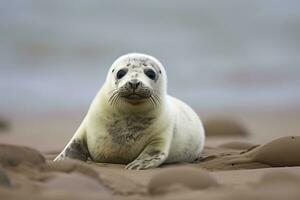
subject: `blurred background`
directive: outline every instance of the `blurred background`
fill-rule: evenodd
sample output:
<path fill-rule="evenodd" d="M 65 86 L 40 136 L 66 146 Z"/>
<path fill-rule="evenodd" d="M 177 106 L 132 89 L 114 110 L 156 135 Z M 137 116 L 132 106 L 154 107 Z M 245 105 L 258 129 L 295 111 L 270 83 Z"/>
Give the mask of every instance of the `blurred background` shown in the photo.
<path fill-rule="evenodd" d="M 274 134 L 296 134 L 300 125 L 300 89 L 300 2 L 295 0 L 279 1 L 265 1 L 255 0 L 249 1 L 229 0 L 225 1 L 161 0 L 144 1 L 138 0 L 92 0 L 88 1 L 54 0 L 50 1 L 32 0 L 0 0 L 0 117 L 11 126 L 10 132 L 19 133 L 58 134 L 68 138 L 78 126 L 95 94 L 104 82 L 108 68 L 116 58 L 125 53 L 138 52 L 150 54 L 158 58 L 164 65 L 168 74 L 168 87 L 169 93 L 183 100 L 193 107 L 204 118 L 219 116 L 230 116 L 240 120 L 260 138 L 260 142 Z"/>

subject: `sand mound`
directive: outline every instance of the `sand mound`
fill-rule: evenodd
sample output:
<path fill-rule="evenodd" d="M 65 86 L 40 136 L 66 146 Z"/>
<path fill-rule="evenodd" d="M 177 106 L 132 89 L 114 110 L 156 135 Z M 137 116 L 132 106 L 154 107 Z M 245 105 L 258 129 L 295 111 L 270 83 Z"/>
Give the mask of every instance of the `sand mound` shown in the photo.
<path fill-rule="evenodd" d="M 43 166 L 43 170 L 45 171 L 58 172 L 68 173 L 77 172 L 84 175 L 88 176 L 99 181 L 100 181 L 100 178 L 97 171 L 95 170 L 87 164 L 86 163 L 75 160 L 63 160 L 65 161 L 55 162 L 50 161 L 47 164 Z"/>
<path fill-rule="evenodd" d="M 164 193 L 169 190 L 173 188 L 175 187 L 173 186 L 182 186 L 189 189 L 194 190 L 199 190 L 218 186 L 218 184 L 214 178 L 206 171 L 204 170 L 191 167 L 179 167 L 175 168 L 167 169 L 161 171 L 155 175 L 153 176 L 148 185 L 148 192 L 151 194 L 159 194 Z"/>
<path fill-rule="evenodd" d="M 210 137 L 211 136 L 226 137 L 230 136 L 231 137 L 237 137 L 235 136 L 245 137 L 249 135 L 248 131 L 245 128 L 241 123 L 234 120 L 228 119 L 218 118 L 216 119 L 212 119 L 204 120 L 204 122 L 203 123 L 206 134 L 206 136 Z"/>
<path fill-rule="evenodd" d="M 5 167 L 6 166 L 17 166 L 21 164 L 27 164 L 35 166 L 45 163 L 45 159 L 41 153 L 31 148 L 27 147 L 12 145 L 4 144 L 0 144 L 0 164 Z"/>
<path fill-rule="evenodd" d="M 249 149 L 226 148 L 222 147 L 205 147 L 203 152 L 199 158 L 195 161 L 196 162 L 198 167 L 201 167 L 210 171 L 221 170 L 232 170 L 249 169 L 264 168 L 269 167 L 271 166 L 265 164 L 254 161 L 250 158 L 246 156 L 244 152 L 248 152 L 249 150 Z M 250 148 L 250 150 L 252 149 L 256 146 Z"/>
<path fill-rule="evenodd" d="M 45 189 L 52 190 L 62 190 L 66 192 L 67 191 L 71 192 L 72 191 L 83 191 L 87 192 L 90 191 L 101 192 L 105 192 L 108 190 L 100 184 L 95 180 L 78 173 L 74 173 L 68 174 L 58 173 L 55 177 L 48 181 L 43 184 L 43 188 Z"/>
<path fill-rule="evenodd" d="M 0 187 L 3 186 L 7 187 L 11 186 L 10 180 L 4 169 L 0 166 Z"/>
<path fill-rule="evenodd" d="M 244 142 L 227 142 L 229 143 L 225 143 L 218 146 L 218 147 L 230 149 L 244 150 L 251 149 L 258 146 L 258 145 L 253 144 Z"/>
<path fill-rule="evenodd" d="M 247 144 L 239 143 L 228 143 L 212 149 L 206 149 L 198 161 L 200 166 L 210 170 L 215 170 L 252 169 L 256 168 L 277 167 L 300 166 L 299 145 L 300 147 L 300 136 L 289 136 L 276 139 L 266 144 L 259 146 L 252 146 Z M 249 149 L 243 149 L 244 147 Z"/>
<path fill-rule="evenodd" d="M 248 157 L 254 161 L 262 163 L 269 165 L 273 167 L 298 166 L 300 166 L 300 158 L 299 154 L 300 140 L 300 136 L 290 136 L 286 137 L 282 137 L 274 140 L 268 143 L 254 149 L 245 154 L 246 157 Z"/>
<path fill-rule="evenodd" d="M 0 133 L 3 131 L 7 130 L 7 128 L 8 130 L 10 126 L 8 121 L 7 121 L 2 118 L 0 118 Z"/>

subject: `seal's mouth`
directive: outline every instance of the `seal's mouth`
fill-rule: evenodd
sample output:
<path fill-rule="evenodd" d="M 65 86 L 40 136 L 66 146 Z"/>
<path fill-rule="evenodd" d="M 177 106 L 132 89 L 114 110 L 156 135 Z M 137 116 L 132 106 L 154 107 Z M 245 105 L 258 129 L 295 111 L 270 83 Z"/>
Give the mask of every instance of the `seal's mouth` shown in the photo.
<path fill-rule="evenodd" d="M 125 95 L 127 96 L 121 96 L 124 98 L 130 100 L 144 100 L 150 98 L 150 95 L 143 95 L 133 92 L 132 93 Z"/>
<path fill-rule="evenodd" d="M 151 94 L 149 93 L 138 92 L 134 90 L 135 91 L 131 91 L 131 92 L 124 95 L 122 95 L 122 98 L 128 103 L 134 105 L 139 105 L 149 101 L 150 97 L 151 99 Z"/>

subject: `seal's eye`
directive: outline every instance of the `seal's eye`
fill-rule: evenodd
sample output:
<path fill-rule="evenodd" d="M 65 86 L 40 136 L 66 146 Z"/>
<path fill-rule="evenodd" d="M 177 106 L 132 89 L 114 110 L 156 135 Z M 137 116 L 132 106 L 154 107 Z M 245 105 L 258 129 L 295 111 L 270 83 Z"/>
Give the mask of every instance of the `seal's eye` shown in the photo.
<path fill-rule="evenodd" d="M 154 70 L 150 69 L 145 69 L 144 72 L 150 79 L 155 80 L 156 76 L 156 74 Z"/>
<path fill-rule="evenodd" d="M 128 70 L 128 69 L 125 68 L 120 70 L 117 72 L 117 79 L 121 79 L 122 78 L 127 74 Z"/>

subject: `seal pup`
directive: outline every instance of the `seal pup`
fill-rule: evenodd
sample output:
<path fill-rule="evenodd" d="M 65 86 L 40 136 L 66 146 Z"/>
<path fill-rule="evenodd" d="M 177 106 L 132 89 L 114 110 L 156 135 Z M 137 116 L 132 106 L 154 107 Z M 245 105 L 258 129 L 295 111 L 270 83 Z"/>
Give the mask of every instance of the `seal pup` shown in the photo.
<path fill-rule="evenodd" d="M 83 121 L 74 135 L 60 154 L 56 157 L 54 161 L 59 161 L 67 158 L 78 159 L 86 162 L 89 158 L 96 162 L 126 164 L 126 169 L 135 169 L 139 170 L 157 167 L 163 163 L 186 162 L 191 162 L 198 158 L 203 149 L 205 137 L 203 126 L 197 114 L 187 105 L 181 101 L 167 94 L 167 77 L 166 72 L 162 64 L 156 58 L 144 54 L 132 53 L 121 56 L 113 63 L 108 73 L 106 80 L 104 84 L 94 99 Z"/>

